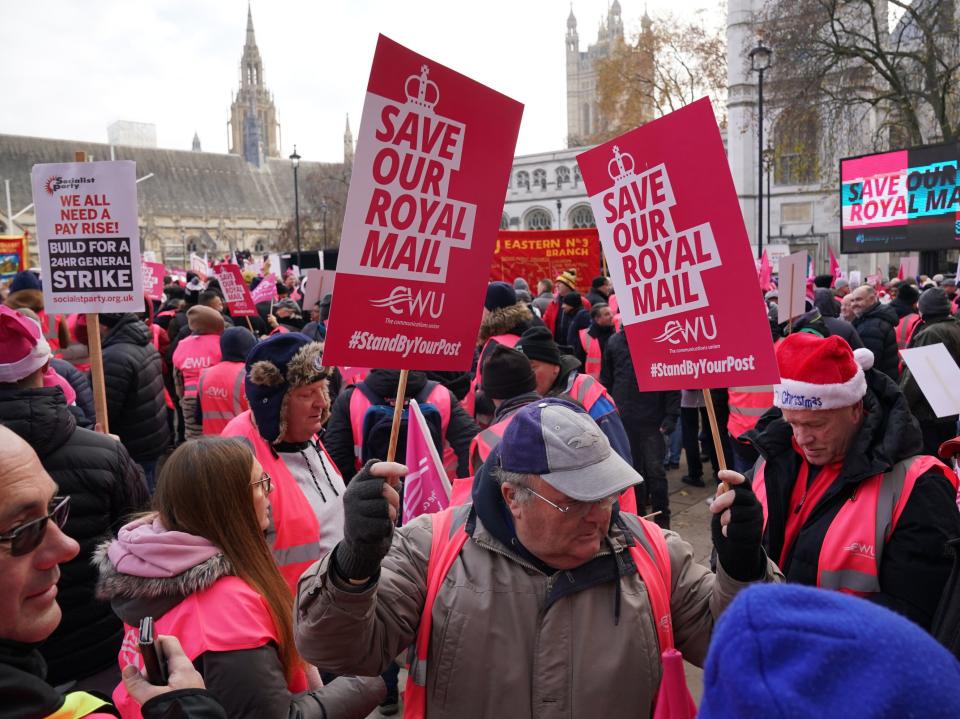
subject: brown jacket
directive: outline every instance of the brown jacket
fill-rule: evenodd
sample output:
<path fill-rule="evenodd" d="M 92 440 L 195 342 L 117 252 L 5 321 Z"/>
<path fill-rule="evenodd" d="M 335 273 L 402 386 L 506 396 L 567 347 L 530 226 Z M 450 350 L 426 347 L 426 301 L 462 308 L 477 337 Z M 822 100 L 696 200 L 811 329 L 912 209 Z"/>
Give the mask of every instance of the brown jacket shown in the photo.
<path fill-rule="evenodd" d="M 644 583 L 632 572 L 620 578 L 620 623 L 615 625 L 615 587 L 612 581 L 585 587 L 547 604 L 547 597 L 561 573 L 547 576 L 495 539 L 477 518 L 475 528 L 450 571 L 433 607 L 433 628 L 427 665 L 427 704 L 429 719 L 518 716 L 545 717 L 648 716 L 661 674 L 657 637 Z M 383 562 L 378 582 L 353 592 L 329 572 L 331 554 L 312 566 L 300 579 L 296 617 L 296 641 L 303 658 L 325 671 L 373 675 L 383 672 L 392 659 L 414 642 L 425 599 L 427 561 L 431 543 L 431 518 L 423 515 L 395 532 L 391 548 Z M 732 580 L 722 570 L 716 575 L 694 561 L 693 548 L 676 534 L 666 531 L 672 571 L 671 607 L 677 648 L 696 665 L 704 661 L 714 621 L 739 589 L 747 585 Z M 616 552 L 625 555 L 627 549 L 622 531 L 613 525 L 608 535 Z M 779 570 L 768 559 L 766 581 L 781 581 Z M 624 514 L 625 520 L 639 528 L 636 518 Z M 469 506 L 457 511 L 460 525 Z M 605 544 L 600 554 L 611 552 Z"/>

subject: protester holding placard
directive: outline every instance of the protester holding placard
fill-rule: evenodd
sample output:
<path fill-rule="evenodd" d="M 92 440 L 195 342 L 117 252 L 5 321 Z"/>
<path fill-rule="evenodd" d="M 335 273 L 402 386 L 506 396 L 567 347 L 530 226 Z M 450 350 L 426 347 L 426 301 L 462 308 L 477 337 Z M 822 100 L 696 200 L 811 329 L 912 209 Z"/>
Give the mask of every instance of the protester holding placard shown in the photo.
<path fill-rule="evenodd" d="M 762 417 L 754 430 L 745 435 L 764 459 L 752 471 L 752 484 L 764 507 L 766 551 L 783 570 L 787 580 L 866 596 L 929 628 L 952 563 L 944 552 L 946 541 L 960 536 L 960 516 L 956 508 L 957 476 L 932 456 L 922 455 L 922 435 L 902 393 L 886 375 L 871 368 L 873 356 L 867 349 L 852 351 L 843 339 L 800 332 L 788 336 L 776 349 L 781 380 L 774 389 L 775 408 Z"/>
<path fill-rule="evenodd" d="M 920 297 L 918 307 L 921 321 L 915 330 L 909 343 L 908 348 L 921 347 L 942 343 L 956 363 L 960 365 L 960 321 L 950 315 L 950 302 L 942 288 L 927 289 Z M 912 374 L 909 368 L 905 368 L 900 382 L 900 386 L 914 415 L 918 421 L 923 435 L 924 453 L 936 455 L 942 443 L 956 436 L 958 416 L 938 417 L 931 407 Z"/>
<path fill-rule="evenodd" d="M 371 675 L 383 670 L 406 646 L 417 645 L 404 698 L 406 716 L 441 718 L 502 715 L 506 700 L 516 716 L 649 716 L 661 677 L 661 651 L 675 645 L 692 663 L 702 663 L 716 615 L 750 581 L 777 581 L 778 571 L 759 546 L 762 516 L 757 498 L 732 472 L 735 488 L 714 502 L 712 528 L 719 559 L 718 574 L 695 562 L 691 545 L 653 524 L 614 509 L 615 497 L 641 479 L 611 448 L 601 431 L 583 410 L 566 400 L 551 398 L 526 405 L 514 416 L 500 443 L 474 479 L 472 504 L 417 518 L 396 530 L 393 526 L 400 498 L 384 479 L 408 472 L 396 463 L 371 463 L 351 481 L 345 500 L 345 539 L 300 579 L 295 629 L 298 648 L 305 660 L 336 671 Z"/>
<path fill-rule="evenodd" d="M 298 333 L 285 333 L 272 336 L 254 346 L 246 358 L 245 391 L 251 408 L 231 421 L 223 431 L 224 436 L 243 436 L 252 444 L 257 459 L 274 481 L 273 510 L 267 536 L 280 571 L 293 591 L 302 572 L 343 537 L 343 477 L 317 435 L 331 414 L 328 384 L 330 369 L 322 364 L 323 346 Z"/>

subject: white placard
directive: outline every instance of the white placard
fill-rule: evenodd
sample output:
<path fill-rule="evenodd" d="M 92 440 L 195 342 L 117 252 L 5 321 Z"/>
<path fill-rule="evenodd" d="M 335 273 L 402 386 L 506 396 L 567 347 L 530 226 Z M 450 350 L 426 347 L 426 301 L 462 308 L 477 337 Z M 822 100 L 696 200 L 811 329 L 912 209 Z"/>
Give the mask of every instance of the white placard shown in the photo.
<path fill-rule="evenodd" d="M 900 354 L 936 415 L 941 418 L 960 414 L 960 369 L 943 343 L 901 350 Z"/>
<path fill-rule="evenodd" d="M 134 161 L 106 161 L 33 165 L 31 175 L 45 308 L 50 314 L 144 312 L 144 300 L 138 219 L 135 165 Z"/>
<path fill-rule="evenodd" d="M 778 266 L 778 323 L 783 323 L 804 313 L 806 309 L 806 273 L 808 256 L 807 252 L 801 251 L 779 259 Z"/>
<path fill-rule="evenodd" d="M 849 286 L 853 289 L 857 288 L 861 283 L 861 271 L 857 270 L 853 270 L 849 272 Z"/>
<path fill-rule="evenodd" d="M 304 310 L 309 312 L 312 308 L 314 304 L 327 294 L 332 294 L 336 275 L 335 270 L 307 269 L 301 289 L 304 297 L 303 306 Z"/>

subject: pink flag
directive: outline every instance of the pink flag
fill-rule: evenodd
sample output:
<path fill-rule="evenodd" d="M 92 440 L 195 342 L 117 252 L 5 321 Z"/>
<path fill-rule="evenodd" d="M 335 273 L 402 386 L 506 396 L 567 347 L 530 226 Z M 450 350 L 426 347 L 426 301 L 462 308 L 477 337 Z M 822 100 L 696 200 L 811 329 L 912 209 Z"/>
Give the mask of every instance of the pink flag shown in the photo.
<path fill-rule="evenodd" d="M 271 300 L 276 300 L 278 296 L 276 288 L 276 276 L 272 273 L 263 278 L 263 279 L 252 292 L 252 298 L 255 303 L 265 302 Z"/>
<path fill-rule="evenodd" d="M 405 462 L 409 470 L 404 484 L 403 523 L 407 523 L 417 516 L 438 512 L 449 506 L 451 488 L 438 453 L 425 420 L 416 401 L 411 399 L 409 403 Z"/>
<path fill-rule="evenodd" d="M 832 278 L 831 283 L 831 287 L 833 287 L 838 279 L 842 279 L 843 274 L 838 261 L 834 254 L 832 248 L 829 248 L 830 272 Z"/>
<path fill-rule="evenodd" d="M 771 289 L 772 267 L 768 255 L 767 250 L 764 250 L 760 261 L 759 276 L 759 282 L 761 290 L 765 292 Z"/>

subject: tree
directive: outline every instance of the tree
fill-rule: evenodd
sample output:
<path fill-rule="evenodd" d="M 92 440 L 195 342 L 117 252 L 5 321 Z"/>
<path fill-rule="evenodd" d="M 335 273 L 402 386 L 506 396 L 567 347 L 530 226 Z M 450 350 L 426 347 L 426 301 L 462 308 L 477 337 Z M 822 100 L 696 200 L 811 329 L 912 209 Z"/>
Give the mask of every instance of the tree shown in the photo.
<path fill-rule="evenodd" d="M 602 115 L 612 119 L 609 130 L 602 136 L 591 138 L 594 143 L 606 140 L 675 110 L 706 95 L 710 97 L 721 128 L 726 125 L 726 41 L 723 27 L 702 11 L 695 14 L 692 20 L 686 20 L 670 15 L 654 20 L 645 17 L 641 31 L 629 42 L 619 43 L 607 58 L 597 61 L 598 108 Z"/>
<path fill-rule="evenodd" d="M 351 165 L 337 163 L 324 165 L 305 173 L 300 181 L 300 223 L 301 245 L 303 250 L 331 249 L 339 246 L 351 173 Z M 296 248 L 296 218 L 292 218 L 281 227 L 278 240 L 281 247 Z"/>
<path fill-rule="evenodd" d="M 770 72 L 771 94 L 785 106 L 805 103 L 818 108 L 826 141 L 859 136 L 863 144 L 860 151 L 881 150 L 891 146 L 914 145 L 937 141 L 950 142 L 958 140 L 958 71 L 960 67 L 954 0 L 788 0 L 769 3 L 759 19 L 766 43 L 773 49 L 775 60 Z"/>

